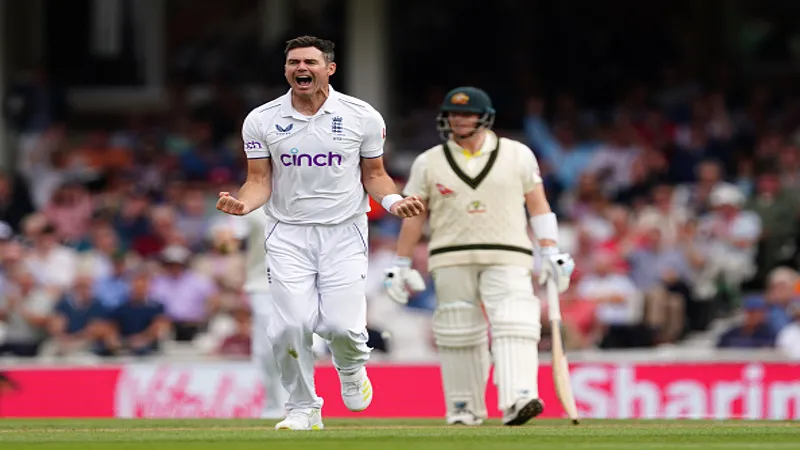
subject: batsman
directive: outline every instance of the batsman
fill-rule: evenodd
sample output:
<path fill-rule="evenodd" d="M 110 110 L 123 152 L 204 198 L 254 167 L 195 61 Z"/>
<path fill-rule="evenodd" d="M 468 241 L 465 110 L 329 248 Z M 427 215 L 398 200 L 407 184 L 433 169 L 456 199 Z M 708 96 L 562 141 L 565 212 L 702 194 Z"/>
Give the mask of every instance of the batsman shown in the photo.
<path fill-rule="evenodd" d="M 495 117 L 490 97 L 482 90 L 474 87 L 459 87 L 447 93 L 437 118 L 437 127 L 444 142 L 420 154 L 414 161 L 404 195 L 419 195 L 427 204 L 428 218 L 423 214 L 403 221 L 393 266 L 385 272 L 384 284 L 388 295 L 401 304 L 407 304 L 409 293 L 425 289 L 423 278 L 411 265 L 412 250 L 423 235 L 425 221 L 429 221 L 429 265 L 435 285 L 437 304 L 433 317 L 433 330 L 439 353 L 448 424 L 479 425 L 488 417 L 485 398 L 490 366 L 494 364 L 494 381 L 498 388 L 498 404 L 505 426 L 521 425 L 543 412 L 544 405 L 539 396 L 537 384 L 541 305 L 533 290 L 532 279 L 534 243 L 528 235 L 526 207 L 542 261 L 539 283 L 553 279 L 561 293 L 568 288 L 575 263 L 570 255 L 559 250 L 557 220 L 546 198 L 537 161 L 531 149 L 518 141 L 499 137 L 491 130 Z M 488 343 L 491 331 L 491 355 Z"/>

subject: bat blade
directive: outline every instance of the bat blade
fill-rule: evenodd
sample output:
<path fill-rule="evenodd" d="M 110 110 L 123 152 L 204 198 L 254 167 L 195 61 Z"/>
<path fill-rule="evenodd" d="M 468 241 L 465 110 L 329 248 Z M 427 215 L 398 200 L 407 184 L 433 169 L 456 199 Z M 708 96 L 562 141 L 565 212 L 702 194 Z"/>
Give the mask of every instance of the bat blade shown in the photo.
<path fill-rule="evenodd" d="M 577 425 L 579 421 L 576 404 L 572 390 L 570 378 L 568 362 L 563 350 L 563 345 L 561 339 L 561 329 L 559 321 L 553 321 L 552 324 L 553 329 L 552 364 L 553 379 L 557 395 L 564 410 L 573 423 Z"/>
<path fill-rule="evenodd" d="M 576 404 L 572 390 L 570 378 L 568 362 L 566 357 L 562 340 L 560 306 L 558 296 L 558 291 L 553 280 L 548 280 L 546 288 L 548 299 L 548 306 L 551 324 L 552 336 L 552 373 L 557 395 L 564 410 L 572 421 L 572 423 L 577 425 L 579 421 Z"/>

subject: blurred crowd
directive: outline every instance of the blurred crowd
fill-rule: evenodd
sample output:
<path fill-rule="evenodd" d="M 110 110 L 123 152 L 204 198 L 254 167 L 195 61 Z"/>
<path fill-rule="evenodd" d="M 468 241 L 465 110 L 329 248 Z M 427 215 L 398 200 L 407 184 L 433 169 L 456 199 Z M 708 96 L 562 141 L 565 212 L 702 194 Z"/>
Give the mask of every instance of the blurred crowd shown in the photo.
<path fill-rule="evenodd" d="M 719 347 L 779 347 L 798 353 L 800 337 L 800 100 L 759 86 L 734 103 L 727 92 L 673 79 L 660 86 L 634 86 L 610 111 L 587 110 L 571 95 L 529 98 L 517 133 L 537 155 L 550 199 L 560 219 L 563 248 L 573 254 L 578 266 L 571 288 L 562 298 L 568 345 L 571 349 L 647 347 L 678 343 L 722 318 L 740 318 L 719 339 Z M 98 129 L 75 126 L 59 93 L 42 73 L 13 88 L 4 103 L 5 118 L 17 130 L 16 163 L 0 176 L 0 353 L 24 356 L 87 353 L 97 355 L 148 355 L 163 352 L 165 343 L 183 342 L 199 354 L 247 356 L 250 352 L 250 305 L 243 291 L 246 229 L 241 223 L 214 210 L 218 191 L 237 192 L 246 166 L 239 133 L 240 120 L 256 103 L 227 86 L 214 86 L 209 95 L 193 99 L 175 88 L 167 113 L 131 116 L 119 125 Z M 392 359 L 420 359 L 434 354 L 429 322 L 436 298 L 426 265 L 427 245 L 421 242 L 413 258 L 415 266 L 427 278 L 428 290 L 413 297 L 407 308 L 393 304 L 381 293 L 382 272 L 391 262 L 400 222 L 377 207 L 370 214 L 371 267 L 368 276 L 369 321 L 372 343 Z M 403 136 L 391 137 L 386 156 L 389 169 L 402 185 L 408 159 L 435 144 L 435 111 L 419 110 L 397 125 Z M 543 312 L 543 350 L 548 346 L 549 325 Z"/>

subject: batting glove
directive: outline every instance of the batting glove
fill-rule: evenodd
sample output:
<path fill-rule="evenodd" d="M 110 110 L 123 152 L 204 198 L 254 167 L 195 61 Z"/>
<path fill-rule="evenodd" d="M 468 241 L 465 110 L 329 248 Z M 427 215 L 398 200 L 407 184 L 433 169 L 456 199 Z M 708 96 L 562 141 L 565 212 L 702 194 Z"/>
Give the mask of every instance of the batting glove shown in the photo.
<path fill-rule="evenodd" d="M 538 282 L 543 285 L 551 278 L 555 281 L 560 293 L 565 292 L 569 287 L 570 279 L 575 267 L 575 263 L 572 257 L 567 253 L 562 253 L 555 247 L 542 247 L 540 253 L 542 260 L 542 267 Z"/>
<path fill-rule="evenodd" d="M 411 259 L 403 257 L 396 257 L 391 268 L 384 271 L 384 287 L 389 297 L 394 301 L 402 305 L 407 305 L 410 293 L 424 291 L 426 286 L 423 278 L 417 270 L 411 268 Z"/>

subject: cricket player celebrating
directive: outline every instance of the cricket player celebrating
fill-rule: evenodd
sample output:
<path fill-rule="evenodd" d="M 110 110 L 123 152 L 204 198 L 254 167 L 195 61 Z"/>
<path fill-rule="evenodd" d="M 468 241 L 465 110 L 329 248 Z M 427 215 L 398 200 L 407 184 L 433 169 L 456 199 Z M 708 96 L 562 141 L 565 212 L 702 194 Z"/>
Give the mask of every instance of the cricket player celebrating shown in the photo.
<path fill-rule="evenodd" d="M 240 190 L 238 199 L 222 191 L 216 208 L 229 214 L 244 215 L 264 205 L 268 219 L 265 229 L 267 273 L 272 298 L 268 320 L 268 334 L 281 374 L 282 384 L 289 393 L 286 419 L 276 424 L 276 429 L 301 430 L 322 429 L 321 408 L 324 402 L 315 392 L 313 376 L 314 360 L 311 346 L 314 331 L 327 340 L 340 379 L 342 400 L 349 410 L 358 411 L 367 409 L 374 393 L 365 368 L 371 349 L 367 346 L 365 280 L 368 262 L 367 231 L 368 194 L 394 215 L 405 218 L 424 212 L 424 205 L 418 197 L 403 198 L 384 168 L 382 157 L 385 138 L 385 126 L 382 116 L 366 102 L 335 91 L 329 84 L 329 77 L 335 73 L 333 42 L 304 35 L 287 42 L 285 72 L 290 89 L 284 96 L 254 109 L 244 120 L 243 137 L 248 163 L 247 179 Z"/>
<path fill-rule="evenodd" d="M 253 360 L 260 374 L 266 398 L 261 415 L 262 419 L 276 419 L 285 417 L 285 405 L 288 398 L 288 394 L 282 385 L 280 373 L 267 333 L 267 327 L 269 310 L 272 300 L 269 290 L 269 283 L 266 276 L 266 266 L 264 244 L 264 231 L 268 219 L 262 209 L 257 209 L 243 217 L 247 224 L 247 272 L 244 290 L 249 299 L 253 318 L 252 346 Z"/>
<path fill-rule="evenodd" d="M 483 309 L 491 329 L 494 378 L 499 390 L 499 409 L 504 412 L 503 421 L 505 425 L 520 425 L 543 412 L 544 405 L 537 395 L 538 343 L 540 337 L 540 302 L 534 295 L 531 277 L 533 262 L 533 245 L 527 232 L 525 206 L 531 216 L 530 224 L 538 240 L 543 263 L 539 283 L 553 277 L 562 292 L 567 289 L 574 266 L 572 258 L 558 249 L 558 224 L 545 195 L 536 159 L 531 150 L 522 143 L 497 136 L 491 129 L 495 114 L 489 96 L 482 90 L 472 87 L 461 87 L 447 93 L 438 118 L 438 128 L 445 142 L 422 153 L 415 161 L 405 191 L 405 195 L 418 195 L 426 202 L 430 223 L 429 264 L 435 284 L 437 303 L 432 326 L 441 360 L 441 370 L 449 424 L 479 425 L 486 418 L 485 391 L 490 365 L 487 325 Z M 402 304 L 407 303 L 409 291 L 424 290 L 424 283 L 418 272 L 410 267 L 412 250 L 422 235 L 427 215 L 420 215 L 403 222 L 394 266 L 386 271 L 384 283 L 391 298 Z"/>

